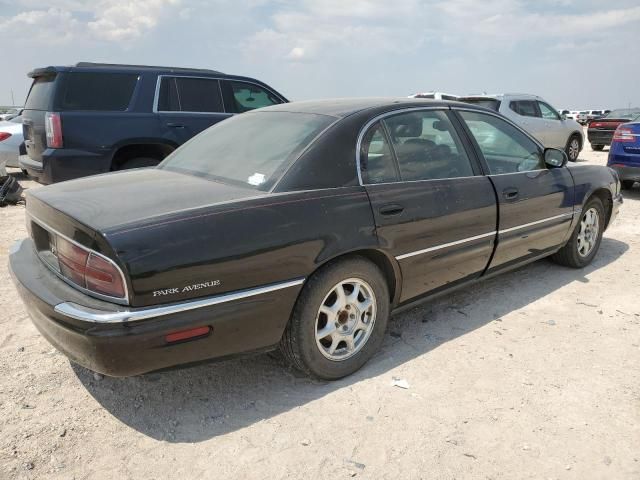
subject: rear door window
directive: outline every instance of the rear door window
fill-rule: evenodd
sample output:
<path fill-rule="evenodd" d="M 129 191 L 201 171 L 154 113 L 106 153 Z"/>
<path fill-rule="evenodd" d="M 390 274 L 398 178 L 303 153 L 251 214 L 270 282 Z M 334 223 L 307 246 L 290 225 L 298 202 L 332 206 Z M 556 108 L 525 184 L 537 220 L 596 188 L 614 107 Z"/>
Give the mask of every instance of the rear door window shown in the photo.
<path fill-rule="evenodd" d="M 523 116 L 534 117 L 539 117 L 538 111 L 536 107 L 536 102 L 532 101 L 512 101 L 509 106 L 511 110 Z"/>
<path fill-rule="evenodd" d="M 240 113 L 264 107 L 282 103 L 282 100 L 266 89 L 258 85 L 246 82 L 238 81 L 225 81 L 231 90 L 230 98 L 228 98 L 230 105 L 227 105 L 227 110 L 232 113 Z"/>
<path fill-rule="evenodd" d="M 105 111 L 124 111 L 128 108 L 139 77 L 138 73 L 104 73 L 82 72 L 71 72 L 63 75 L 58 89 L 56 106 L 56 110 L 82 110 Z"/>
<path fill-rule="evenodd" d="M 56 75 L 36 77 L 33 82 L 25 104 L 25 109 L 34 110 L 48 110 L 51 100 L 51 98 L 55 84 Z"/>
<path fill-rule="evenodd" d="M 363 138 L 360 151 L 360 166 L 364 184 L 376 184 L 394 182 L 398 180 L 398 174 L 393 156 L 382 125 L 378 122 L 366 132 Z"/>
<path fill-rule="evenodd" d="M 224 112 L 221 95 L 219 81 L 216 79 L 181 77 L 162 77 L 158 98 L 157 110 L 167 112 L 180 112 L 211 113 Z"/>
<path fill-rule="evenodd" d="M 543 102 L 538 101 L 538 106 L 540 110 L 542 118 L 552 120 L 560 120 L 560 117 L 556 110 L 555 110 L 550 106 L 547 104 Z"/>

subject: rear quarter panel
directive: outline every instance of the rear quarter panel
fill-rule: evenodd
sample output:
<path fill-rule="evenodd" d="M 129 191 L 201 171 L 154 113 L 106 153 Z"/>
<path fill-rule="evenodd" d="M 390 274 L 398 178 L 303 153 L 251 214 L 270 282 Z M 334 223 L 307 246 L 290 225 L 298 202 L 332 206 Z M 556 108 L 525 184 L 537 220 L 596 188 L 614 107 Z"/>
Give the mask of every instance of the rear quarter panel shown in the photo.
<path fill-rule="evenodd" d="M 360 186 L 269 195 L 261 198 L 202 208 L 126 228 L 104 232 L 105 237 L 129 272 L 133 294 L 131 299 L 134 306 L 144 306 L 224 293 L 308 276 L 318 267 L 335 256 L 359 249 L 377 247 L 373 217 L 366 192 Z M 207 285 L 197 289 L 184 288 L 198 284 Z M 162 290 L 171 290 L 168 294 L 158 292 Z"/>
<path fill-rule="evenodd" d="M 596 165 L 577 165 L 570 165 L 567 167 L 573 178 L 575 186 L 575 204 L 576 208 L 582 208 L 592 195 L 598 190 L 607 190 L 613 199 L 618 193 L 618 180 L 614 173 L 607 167 Z"/>

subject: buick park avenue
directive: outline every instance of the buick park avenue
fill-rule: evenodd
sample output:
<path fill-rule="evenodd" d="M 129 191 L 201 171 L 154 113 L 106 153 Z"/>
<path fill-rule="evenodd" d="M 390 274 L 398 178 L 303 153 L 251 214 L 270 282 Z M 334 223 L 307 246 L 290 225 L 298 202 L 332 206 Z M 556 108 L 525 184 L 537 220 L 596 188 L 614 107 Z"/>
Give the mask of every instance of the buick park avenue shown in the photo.
<path fill-rule="evenodd" d="M 568 165 L 565 151 L 544 148 L 538 141 L 499 113 L 470 104 L 420 99 L 352 99 L 282 104 L 238 115 L 213 126 L 180 147 L 156 167 L 111 173 L 56 184 L 29 192 L 26 203 L 29 237 L 13 246 L 9 265 L 26 307 L 41 334 L 75 363 L 111 376 L 128 376 L 188 363 L 280 348 L 292 366 L 321 379 L 337 379 L 358 370 L 380 347 L 390 314 L 411 304 L 547 256 L 564 266 L 579 268 L 588 265 L 597 253 L 604 229 L 614 220 L 622 201 L 618 176 L 606 166 Z"/>

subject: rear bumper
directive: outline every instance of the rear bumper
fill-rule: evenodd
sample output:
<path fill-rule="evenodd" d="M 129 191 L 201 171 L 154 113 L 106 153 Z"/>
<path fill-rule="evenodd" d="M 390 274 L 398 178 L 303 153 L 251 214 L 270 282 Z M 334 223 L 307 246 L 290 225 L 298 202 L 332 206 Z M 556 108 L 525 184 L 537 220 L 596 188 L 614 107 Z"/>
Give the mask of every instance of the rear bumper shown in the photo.
<path fill-rule="evenodd" d="M 609 167 L 616 171 L 621 181 L 629 180 L 638 181 L 640 182 L 640 165 L 636 166 L 632 166 L 614 163 L 612 163 Z"/>
<path fill-rule="evenodd" d="M 600 145 L 610 145 L 614 134 L 614 130 L 604 130 L 588 129 L 588 139 L 591 144 Z"/>
<path fill-rule="evenodd" d="M 96 153 L 80 150 L 61 148 L 63 149 L 48 149 L 43 152 L 41 162 L 32 159 L 27 155 L 21 155 L 19 159 L 20 167 L 26 170 L 30 176 L 40 183 L 47 184 L 103 173 L 109 172 L 111 168 L 111 152 Z"/>
<path fill-rule="evenodd" d="M 189 363 L 272 349 L 279 342 L 301 287 L 301 283 L 262 294 L 188 310 L 162 313 L 162 309 L 172 305 L 166 305 L 156 308 L 128 308 L 91 298 L 74 289 L 59 279 L 43 265 L 36 254 L 31 240 L 23 240 L 12 248 L 9 263 L 13 279 L 35 326 L 50 343 L 74 362 L 92 370 L 111 376 L 130 376 Z M 165 339 L 166 334 L 208 325 L 211 329 L 209 334 L 192 340 L 169 344 Z M 131 320 L 142 311 L 141 320 Z"/>

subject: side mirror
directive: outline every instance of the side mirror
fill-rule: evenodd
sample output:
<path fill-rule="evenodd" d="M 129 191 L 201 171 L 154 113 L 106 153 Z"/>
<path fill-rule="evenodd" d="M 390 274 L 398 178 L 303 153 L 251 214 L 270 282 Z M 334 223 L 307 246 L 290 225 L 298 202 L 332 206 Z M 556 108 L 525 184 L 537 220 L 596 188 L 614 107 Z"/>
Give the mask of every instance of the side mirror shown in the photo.
<path fill-rule="evenodd" d="M 547 148 L 544 152 L 544 157 L 546 166 L 550 168 L 560 168 L 565 166 L 568 161 L 568 157 L 565 151 L 557 149 L 551 148 Z"/>

